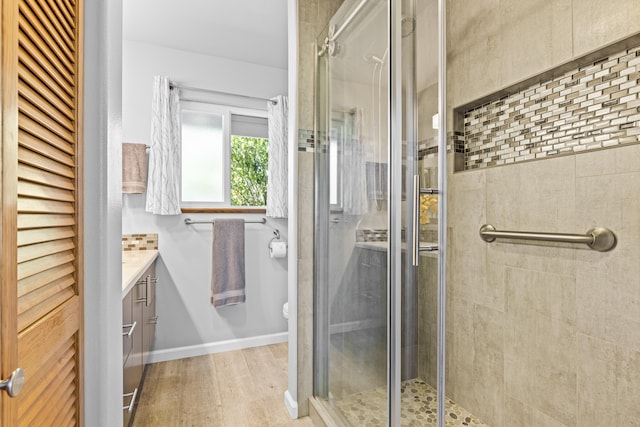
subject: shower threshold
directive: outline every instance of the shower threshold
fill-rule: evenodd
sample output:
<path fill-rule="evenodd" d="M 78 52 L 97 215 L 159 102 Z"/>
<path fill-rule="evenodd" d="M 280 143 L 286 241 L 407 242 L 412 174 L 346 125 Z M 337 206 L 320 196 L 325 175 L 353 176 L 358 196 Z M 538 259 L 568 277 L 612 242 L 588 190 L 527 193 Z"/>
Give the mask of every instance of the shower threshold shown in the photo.
<path fill-rule="evenodd" d="M 420 378 L 410 379 L 401 383 L 401 426 L 406 427 L 414 427 L 436 425 L 437 403 L 436 390 Z M 387 393 L 385 388 L 377 388 L 350 395 L 344 398 L 335 400 L 334 405 L 339 411 L 344 419 L 352 426 L 386 426 Z M 476 417 L 447 397 L 445 409 L 445 426 L 450 427 L 466 426 L 481 427 L 489 427 Z"/>

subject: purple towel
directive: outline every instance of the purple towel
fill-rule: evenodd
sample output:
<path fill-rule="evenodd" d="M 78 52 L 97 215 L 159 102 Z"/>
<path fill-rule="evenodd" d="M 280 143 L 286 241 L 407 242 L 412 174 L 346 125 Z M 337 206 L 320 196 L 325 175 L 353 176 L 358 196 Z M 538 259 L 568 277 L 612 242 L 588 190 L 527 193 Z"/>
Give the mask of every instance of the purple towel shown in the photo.
<path fill-rule="evenodd" d="M 220 219 L 215 221 L 213 228 L 212 263 L 212 295 L 211 302 L 216 308 L 245 302 L 245 289 L 244 236 L 245 224 L 243 219 Z"/>

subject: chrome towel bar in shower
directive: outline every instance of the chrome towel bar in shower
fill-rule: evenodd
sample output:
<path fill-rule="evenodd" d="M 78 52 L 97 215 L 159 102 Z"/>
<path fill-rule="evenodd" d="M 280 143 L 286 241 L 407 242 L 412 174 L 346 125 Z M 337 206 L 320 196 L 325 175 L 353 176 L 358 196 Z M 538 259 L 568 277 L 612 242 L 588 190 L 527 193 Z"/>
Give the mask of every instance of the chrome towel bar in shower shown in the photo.
<path fill-rule="evenodd" d="M 479 234 L 482 240 L 489 242 L 494 242 L 497 238 L 554 242 L 586 244 L 593 250 L 604 252 L 613 249 L 616 245 L 617 240 L 615 234 L 610 230 L 606 228 L 598 227 L 588 230 L 586 234 L 575 234 L 555 233 L 533 232 L 501 231 L 495 229 L 495 227 L 489 224 L 485 224 L 480 229 Z"/>

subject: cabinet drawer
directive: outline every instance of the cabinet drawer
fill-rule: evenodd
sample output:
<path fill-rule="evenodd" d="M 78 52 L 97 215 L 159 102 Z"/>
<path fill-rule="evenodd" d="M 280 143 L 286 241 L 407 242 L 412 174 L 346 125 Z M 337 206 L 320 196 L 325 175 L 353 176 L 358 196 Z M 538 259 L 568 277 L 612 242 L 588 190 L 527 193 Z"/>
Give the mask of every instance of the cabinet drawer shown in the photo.
<path fill-rule="evenodd" d="M 140 394 L 140 383 L 142 376 L 143 368 L 140 355 L 132 355 L 127 360 L 124 366 L 123 373 L 123 426 L 128 426 L 134 414 Z"/>

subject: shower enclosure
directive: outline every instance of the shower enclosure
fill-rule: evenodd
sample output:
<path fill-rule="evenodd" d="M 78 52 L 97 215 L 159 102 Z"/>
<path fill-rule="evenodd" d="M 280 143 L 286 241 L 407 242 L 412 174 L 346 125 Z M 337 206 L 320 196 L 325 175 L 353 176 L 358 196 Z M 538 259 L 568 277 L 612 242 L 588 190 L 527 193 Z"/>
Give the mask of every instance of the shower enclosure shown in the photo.
<path fill-rule="evenodd" d="M 640 400 L 640 77 L 640 6 L 625 1 L 624 13 L 610 14 L 604 1 L 471 2 L 464 0 L 346 0 L 317 39 L 315 62 L 314 351 L 314 402 L 340 426 L 577 426 L 638 425 L 637 404 Z"/>
<path fill-rule="evenodd" d="M 403 423 L 436 423 L 438 405 L 445 407 L 443 396 L 438 397 L 438 364 L 442 365 L 442 354 L 438 354 L 438 288 L 438 251 L 445 243 L 442 218 L 445 207 L 438 199 L 438 172 L 444 173 L 444 163 L 437 158 L 437 146 L 446 144 L 445 140 L 438 141 L 438 102 L 438 9 L 436 1 L 359 1 L 346 1 L 317 40 L 315 131 L 316 135 L 315 256 L 315 315 L 314 394 L 333 415 L 347 425 L 397 425 L 402 417 Z M 419 109 L 429 116 L 428 125 L 418 133 Z M 417 42 L 423 43 L 421 53 L 416 48 Z M 444 286 L 444 275 L 441 271 L 440 282 Z"/>

